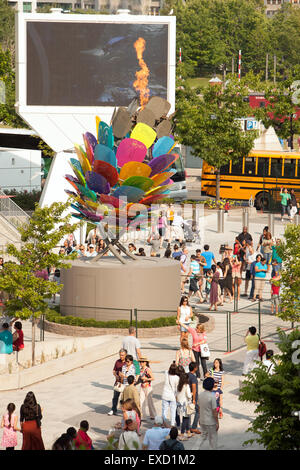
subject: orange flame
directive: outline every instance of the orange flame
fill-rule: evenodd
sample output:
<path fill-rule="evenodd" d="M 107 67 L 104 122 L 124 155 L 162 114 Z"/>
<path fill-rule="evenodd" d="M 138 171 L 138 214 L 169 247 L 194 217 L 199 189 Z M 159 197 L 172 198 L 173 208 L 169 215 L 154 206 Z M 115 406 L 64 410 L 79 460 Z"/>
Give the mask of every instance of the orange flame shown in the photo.
<path fill-rule="evenodd" d="M 142 110 L 147 103 L 149 99 L 150 91 L 148 87 L 148 82 L 149 70 L 143 58 L 143 54 L 145 50 L 146 41 L 140 37 L 134 44 L 134 45 L 141 70 L 137 71 L 135 75 L 136 75 L 136 79 L 133 84 L 134 88 L 139 92 L 140 98 L 140 103 Z"/>

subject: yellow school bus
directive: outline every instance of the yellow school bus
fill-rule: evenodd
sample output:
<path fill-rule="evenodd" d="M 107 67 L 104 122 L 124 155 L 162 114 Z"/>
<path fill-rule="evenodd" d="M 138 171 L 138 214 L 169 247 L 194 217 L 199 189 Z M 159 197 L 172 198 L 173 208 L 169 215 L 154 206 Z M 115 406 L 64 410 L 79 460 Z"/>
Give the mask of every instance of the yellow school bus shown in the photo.
<path fill-rule="evenodd" d="M 220 174 L 220 198 L 224 199 L 241 200 L 248 200 L 252 197 L 258 208 L 269 209 L 272 205 L 280 200 L 280 188 L 282 187 L 295 190 L 295 194 L 298 201 L 300 194 L 300 153 L 284 151 L 252 151 L 248 156 L 240 159 L 234 165 L 231 160 L 227 165 L 221 167 Z M 214 172 L 214 168 L 203 161 L 202 172 L 201 191 L 202 195 L 216 196 L 216 177 Z"/>

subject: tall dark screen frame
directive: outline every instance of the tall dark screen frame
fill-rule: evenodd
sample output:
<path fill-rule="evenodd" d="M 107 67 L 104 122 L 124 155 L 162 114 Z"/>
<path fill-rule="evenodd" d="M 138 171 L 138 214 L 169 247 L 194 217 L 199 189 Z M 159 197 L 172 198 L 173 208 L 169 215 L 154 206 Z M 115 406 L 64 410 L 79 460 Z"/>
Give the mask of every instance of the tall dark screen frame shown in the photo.
<path fill-rule="evenodd" d="M 72 107 L 83 106 L 87 107 L 102 106 L 126 106 L 137 94 L 133 88 L 132 84 L 135 78 L 135 73 L 139 68 L 133 44 L 135 37 L 146 37 L 146 49 L 144 53 L 144 58 L 150 70 L 149 87 L 152 95 L 168 98 L 168 43 L 169 25 L 165 23 L 108 23 L 102 22 L 88 23 L 53 21 L 49 22 L 42 21 L 27 21 L 26 35 L 27 47 L 26 59 L 27 65 L 26 75 L 27 79 L 27 106 L 68 106 Z M 64 29 L 66 38 L 70 38 L 70 30 L 77 31 L 79 35 L 76 39 L 75 44 L 62 41 L 61 33 Z M 63 59 L 63 47 L 70 52 L 77 48 L 79 41 L 82 48 L 73 57 L 73 64 L 70 56 L 65 55 L 65 63 Z M 101 44 L 95 42 L 95 35 L 98 30 L 106 30 L 103 35 Z M 60 31 L 60 36 L 51 37 L 56 26 Z M 52 41 L 50 59 L 45 45 L 49 46 Z M 44 40 L 42 42 L 40 31 L 43 25 Z M 77 62 L 74 58 L 80 57 L 81 61 Z M 120 73 L 120 62 L 124 67 Z M 107 65 L 107 69 L 103 68 L 103 63 Z M 125 53 L 130 46 L 130 53 Z M 55 44 L 62 45 L 56 48 Z M 33 54 L 33 42 L 35 46 Z M 96 47 L 89 47 L 95 44 Z"/>

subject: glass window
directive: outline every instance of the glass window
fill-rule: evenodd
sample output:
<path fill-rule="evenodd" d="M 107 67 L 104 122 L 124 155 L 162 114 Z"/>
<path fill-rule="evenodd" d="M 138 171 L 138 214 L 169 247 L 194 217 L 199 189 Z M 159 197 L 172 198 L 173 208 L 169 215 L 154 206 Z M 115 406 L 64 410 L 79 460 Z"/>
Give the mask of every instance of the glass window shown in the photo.
<path fill-rule="evenodd" d="M 236 175 L 241 175 L 242 173 L 242 165 L 243 159 L 239 159 L 236 163 L 232 163 L 232 167 L 231 174 Z"/>
<path fill-rule="evenodd" d="M 260 176 L 266 176 L 268 175 L 269 159 L 270 158 L 258 158 L 257 175 Z"/>
<path fill-rule="evenodd" d="M 271 176 L 277 178 L 278 178 L 282 176 L 282 160 L 280 159 L 276 159 L 272 158 L 271 161 Z"/>
<path fill-rule="evenodd" d="M 287 177 L 294 178 L 295 176 L 295 165 L 296 161 L 293 159 L 285 159 L 284 164 L 284 176 Z"/>
<path fill-rule="evenodd" d="M 229 174 L 229 163 L 225 165 L 223 165 L 220 169 L 220 174 L 225 175 Z"/>
<path fill-rule="evenodd" d="M 245 160 L 245 175 L 252 176 L 250 175 L 255 175 L 255 171 L 256 159 L 253 157 L 246 157 Z"/>

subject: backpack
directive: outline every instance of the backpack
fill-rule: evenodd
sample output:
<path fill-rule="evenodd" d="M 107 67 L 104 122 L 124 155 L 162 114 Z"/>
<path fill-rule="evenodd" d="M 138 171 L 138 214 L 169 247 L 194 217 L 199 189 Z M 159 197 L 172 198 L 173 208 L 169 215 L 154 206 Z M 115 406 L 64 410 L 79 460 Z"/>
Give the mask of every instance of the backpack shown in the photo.
<path fill-rule="evenodd" d="M 259 336 L 259 347 L 258 352 L 259 350 L 258 354 L 262 362 L 263 355 L 264 356 L 266 353 L 267 349 L 266 344 L 262 341 L 261 340 Z"/>

